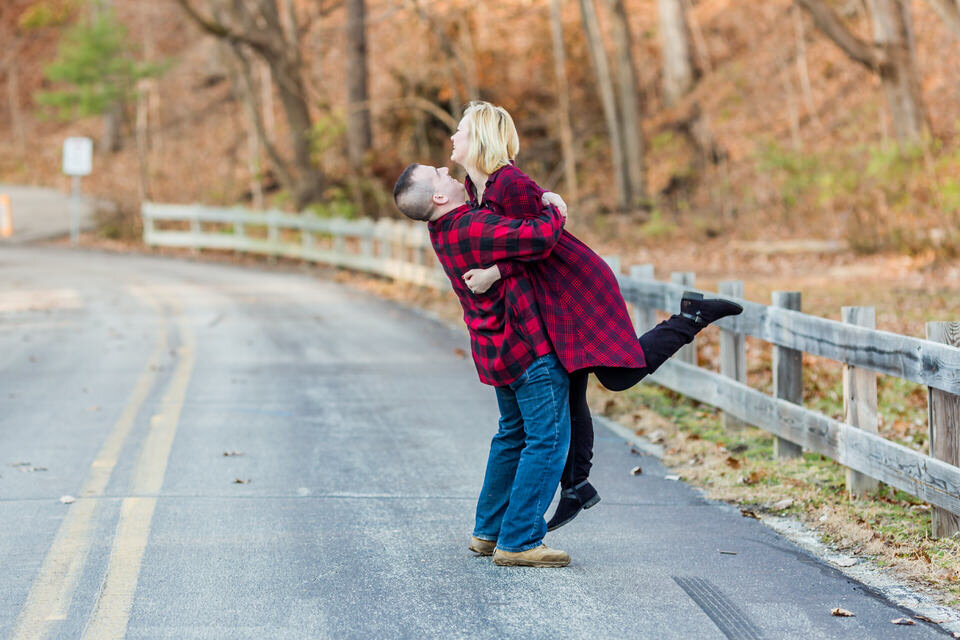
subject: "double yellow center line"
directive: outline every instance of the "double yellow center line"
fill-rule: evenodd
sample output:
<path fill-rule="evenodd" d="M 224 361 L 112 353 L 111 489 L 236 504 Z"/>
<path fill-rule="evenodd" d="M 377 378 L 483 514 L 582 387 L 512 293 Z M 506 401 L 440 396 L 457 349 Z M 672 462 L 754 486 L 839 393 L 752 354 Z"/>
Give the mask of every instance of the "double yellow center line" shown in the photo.
<path fill-rule="evenodd" d="M 194 333 L 184 320 L 180 319 L 177 324 L 182 343 L 177 352 L 178 361 L 159 413 L 153 416 L 135 470 L 129 497 L 124 499 L 107 570 L 96 602 L 84 630 L 83 638 L 102 640 L 124 637 L 156 503 L 156 495 L 160 492 L 195 360 L 196 341 Z M 168 348 L 167 337 L 168 324 L 165 319 L 160 326 L 153 351 L 124 409 L 93 463 L 78 500 L 73 504 L 61 525 L 36 577 L 14 628 L 13 640 L 41 640 L 53 636 L 58 623 L 65 619 L 92 543 L 92 525 L 97 507 L 117 463 L 127 437 L 142 406 L 156 382 L 157 372 Z M 162 313 L 161 305 L 145 291 L 133 290 L 136 294 Z"/>

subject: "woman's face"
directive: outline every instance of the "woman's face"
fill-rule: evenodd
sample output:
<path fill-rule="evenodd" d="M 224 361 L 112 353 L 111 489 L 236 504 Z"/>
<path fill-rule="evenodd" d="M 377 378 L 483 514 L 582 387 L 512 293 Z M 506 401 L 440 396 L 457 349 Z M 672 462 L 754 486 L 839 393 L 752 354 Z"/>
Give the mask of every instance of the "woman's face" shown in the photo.
<path fill-rule="evenodd" d="M 466 115 L 460 122 L 457 129 L 450 138 L 453 144 L 452 152 L 450 157 L 453 162 L 465 167 L 465 163 L 470 142 L 470 138 L 468 128 L 468 118 Z"/>

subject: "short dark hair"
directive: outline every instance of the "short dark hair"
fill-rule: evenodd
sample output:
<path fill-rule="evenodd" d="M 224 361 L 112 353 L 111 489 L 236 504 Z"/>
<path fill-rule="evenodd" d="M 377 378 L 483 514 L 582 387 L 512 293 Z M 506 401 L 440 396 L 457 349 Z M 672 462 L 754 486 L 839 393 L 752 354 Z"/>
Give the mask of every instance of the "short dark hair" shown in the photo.
<path fill-rule="evenodd" d="M 395 202 L 399 210 L 408 217 L 414 220 L 425 221 L 429 219 L 433 211 L 432 194 L 432 189 L 428 186 L 415 180 L 413 174 L 420 165 L 416 162 L 406 167 L 395 184 L 393 193 Z"/>

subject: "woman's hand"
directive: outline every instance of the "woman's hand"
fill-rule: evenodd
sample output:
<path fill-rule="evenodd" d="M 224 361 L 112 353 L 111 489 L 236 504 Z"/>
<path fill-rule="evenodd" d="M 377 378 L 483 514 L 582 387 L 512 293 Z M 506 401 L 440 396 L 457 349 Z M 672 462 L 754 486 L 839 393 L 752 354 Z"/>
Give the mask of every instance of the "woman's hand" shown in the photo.
<path fill-rule="evenodd" d="M 468 288 L 475 294 L 481 294 L 486 292 L 495 282 L 501 278 L 500 271 L 496 264 L 490 267 L 483 269 L 471 269 L 464 274 L 463 278 Z"/>
<path fill-rule="evenodd" d="M 544 206 L 552 205 L 556 207 L 562 216 L 565 218 L 567 217 L 567 206 L 563 199 L 557 194 L 553 192 L 544 192 L 541 199 Z"/>

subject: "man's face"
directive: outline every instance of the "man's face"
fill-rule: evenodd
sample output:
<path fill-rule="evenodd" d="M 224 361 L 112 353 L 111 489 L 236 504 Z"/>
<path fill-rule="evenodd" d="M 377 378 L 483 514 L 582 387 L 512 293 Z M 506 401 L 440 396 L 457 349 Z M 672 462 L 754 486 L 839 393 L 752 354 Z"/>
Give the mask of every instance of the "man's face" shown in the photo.
<path fill-rule="evenodd" d="M 445 167 L 438 168 L 427 165 L 419 165 L 415 172 L 414 177 L 417 182 L 429 185 L 434 195 L 434 204 L 441 205 L 451 202 L 459 204 L 466 200 L 466 194 L 464 186 L 457 180 L 449 175 L 449 170 Z M 438 203 L 438 196 L 442 199 Z"/>

